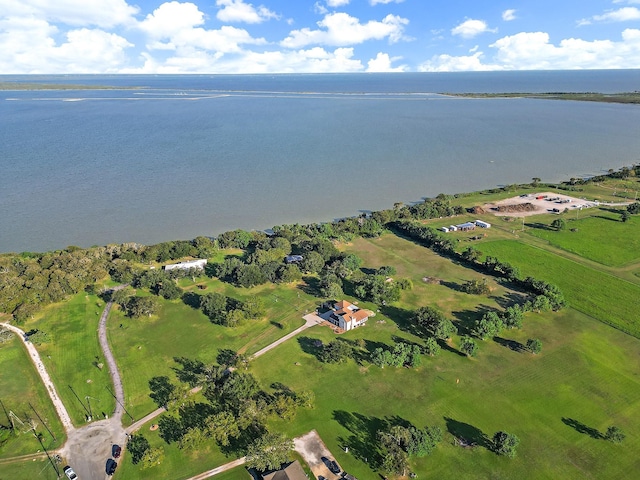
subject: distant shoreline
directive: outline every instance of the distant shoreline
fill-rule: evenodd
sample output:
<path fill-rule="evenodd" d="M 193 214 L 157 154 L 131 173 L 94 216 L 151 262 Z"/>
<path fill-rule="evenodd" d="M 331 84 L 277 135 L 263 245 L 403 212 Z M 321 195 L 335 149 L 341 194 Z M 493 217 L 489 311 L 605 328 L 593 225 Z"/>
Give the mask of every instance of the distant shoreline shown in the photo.
<path fill-rule="evenodd" d="M 544 99 L 562 100 L 585 101 L 607 103 L 640 104 L 640 90 L 633 92 L 625 92 L 608 94 L 593 92 L 580 93 L 574 92 L 559 92 L 537 93 L 443 93 L 441 94 L 454 97 L 475 98 L 521 98 Z"/>

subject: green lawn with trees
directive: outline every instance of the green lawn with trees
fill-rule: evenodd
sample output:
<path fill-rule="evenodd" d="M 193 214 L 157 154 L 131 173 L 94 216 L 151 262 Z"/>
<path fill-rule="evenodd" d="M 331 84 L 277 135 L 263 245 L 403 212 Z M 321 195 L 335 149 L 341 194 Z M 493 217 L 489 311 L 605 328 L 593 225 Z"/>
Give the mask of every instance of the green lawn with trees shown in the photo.
<path fill-rule="evenodd" d="M 572 212 L 568 213 L 566 219 L 566 228 L 560 231 L 554 231 L 540 227 L 527 230 L 530 234 L 547 241 L 552 245 L 602 264 L 614 267 L 620 267 L 627 264 L 640 261 L 640 218 L 633 216 L 626 222 L 620 221 L 620 213 L 615 213 L 601 209 L 597 209 L 585 212 L 585 217 L 576 219 Z"/>
<path fill-rule="evenodd" d="M 30 425 L 35 425 L 36 431 L 43 434 L 42 439 L 45 448 L 50 449 L 57 448 L 63 444 L 66 436 L 39 376 L 31 362 L 20 339 L 15 334 L 9 338 L 3 334 L 0 343 L 0 374 L 0 400 L 4 408 L 0 413 L 0 459 L 33 453 L 41 449 L 40 443 L 33 435 L 30 429 Z M 51 431 L 55 439 L 48 433 L 47 428 Z M 4 464 L 0 468 L 4 473 Z M 17 419 L 8 412 L 13 412 Z"/>
<path fill-rule="evenodd" d="M 141 428 L 118 470 L 127 479 L 186 478 L 250 452 L 251 463 L 263 467 L 279 461 L 291 439 L 315 428 L 342 466 L 358 478 L 415 472 L 422 478 L 529 478 L 622 478 L 638 468 L 640 389 L 640 325 L 636 318 L 640 285 L 633 280 L 636 244 L 624 241 L 624 232 L 637 230 L 637 212 L 630 209 L 625 217 L 614 211 L 589 210 L 590 217 L 574 220 L 566 215 L 550 230 L 543 227 L 559 217 L 544 215 L 522 235 L 496 220 L 495 228 L 482 232 L 442 234 L 432 228 L 470 218 L 464 209 L 501 198 L 551 188 L 604 200 L 633 196 L 640 165 L 589 180 L 576 179 L 554 186 L 532 183 L 431 199 L 329 224 L 276 226 L 272 238 L 261 232 L 231 231 L 214 240 L 204 237 L 146 247 L 132 244 L 0 257 L 3 273 L 0 306 L 30 331 L 76 424 L 83 424 L 89 399 L 94 410 L 112 412 L 108 373 L 101 360 L 95 331 L 104 300 L 93 294 L 97 285 L 129 282 L 134 286 L 117 293 L 107 332 L 123 377 L 127 409 L 137 418 L 166 403 L 170 412 L 155 420 L 160 429 Z M 344 298 L 374 313 L 365 327 L 339 335 L 329 328 L 317 325 L 247 364 L 248 356 L 302 324 L 301 317 L 324 301 Z M 166 273 L 157 267 L 170 261 L 197 257 L 210 259 L 203 275 L 194 271 Z M 12 344 L 0 348 L 0 362 L 11 361 L 17 351 Z M 71 278 L 76 263 L 92 266 L 81 277 Z M 38 288 L 51 278 L 41 304 L 34 304 Z M 245 468 L 226 473 L 222 478 L 248 478 Z M 196 384 L 205 388 L 190 398 L 183 393 Z M 19 395 L 13 376 L 7 384 L 12 398 Z M 301 255 L 302 260 L 284 261 L 288 254 Z M 8 471 L 32 467 L 16 463 Z M 46 410 L 47 398 L 37 395 Z M 238 370 L 222 374 L 229 365 Z"/>

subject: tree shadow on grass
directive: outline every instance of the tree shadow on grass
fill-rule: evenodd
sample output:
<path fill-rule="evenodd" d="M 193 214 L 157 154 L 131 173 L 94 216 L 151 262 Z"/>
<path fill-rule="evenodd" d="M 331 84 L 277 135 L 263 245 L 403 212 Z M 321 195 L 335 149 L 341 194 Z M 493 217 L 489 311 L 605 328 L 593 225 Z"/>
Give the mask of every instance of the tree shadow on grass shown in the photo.
<path fill-rule="evenodd" d="M 566 417 L 562 417 L 562 422 L 567 425 L 574 429 L 579 433 L 588 435 L 592 438 L 597 439 L 601 439 L 605 437 L 596 429 L 588 426 L 577 420 Z"/>
<path fill-rule="evenodd" d="M 463 357 L 467 357 L 467 355 L 460 351 L 454 348 L 445 341 L 443 340 L 438 339 L 437 342 L 441 349 L 449 352 L 457 354 L 459 356 Z"/>
<path fill-rule="evenodd" d="M 316 339 L 309 337 L 304 336 L 302 337 L 298 337 L 297 340 L 302 350 L 306 353 L 314 356 L 319 361 L 321 361 L 321 354 L 323 350 L 323 344 L 321 340 Z"/>
<path fill-rule="evenodd" d="M 462 441 L 465 444 L 471 446 L 475 445 L 483 447 L 489 450 L 493 450 L 493 444 L 487 435 L 482 432 L 479 428 L 463 422 L 458 421 L 448 417 L 443 417 L 446 423 L 446 427 L 449 433 L 455 437 L 458 441 Z"/>
<path fill-rule="evenodd" d="M 496 335 L 493 339 L 495 342 L 518 353 L 522 353 L 526 351 L 526 346 L 521 343 L 517 341 L 513 340 L 505 339 Z"/>
<path fill-rule="evenodd" d="M 424 333 L 420 331 L 419 327 L 412 322 L 411 319 L 414 314 L 413 311 L 391 306 L 381 306 L 381 313 L 394 322 L 398 327 L 401 330 L 420 337 L 424 336 Z"/>
<path fill-rule="evenodd" d="M 546 224 L 545 224 L 538 222 L 527 222 L 525 226 L 535 229 L 549 231 L 557 231 L 556 229 Z"/>
<path fill-rule="evenodd" d="M 333 418 L 342 426 L 352 434 L 344 437 L 338 437 L 338 442 L 342 448 L 349 447 L 349 452 L 355 458 L 368 464 L 374 469 L 378 468 L 381 464 L 382 460 L 382 456 L 378 446 L 378 431 L 383 430 L 389 430 L 390 427 L 398 425 L 408 427 L 412 424 L 398 416 L 383 418 L 368 416 L 355 412 L 352 413 L 340 410 L 333 411 Z"/>
<path fill-rule="evenodd" d="M 467 335 L 472 335 L 472 332 L 477 320 L 478 320 L 490 309 L 485 307 L 486 308 L 479 308 L 474 311 L 470 310 L 454 311 L 451 313 L 455 319 L 455 325 L 458 330 L 458 334 L 462 336 Z"/>
<path fill-rule="evenodd" d="M 189 306 L 194 309 L 198 309 L 200 308 L 200 304 L 201 296 L 193 292 L 185 292 L 182 296 L 182 300 L 185 305 Z"/>
<path fill-rule="evenodd" d="M 526 301 L 527 295 L 517 292 L 508 292 L 501 296 L 492 296 L 488 297 L 496 302 L 501 308 L 505 309 L 516 304 L 521 305 Z M 503 285 L 506 287 L 508 285 Z"/>
<path fill-rule="evenodd" d="M 599 219 L 611 221 L 616 222 L 616 223 L 621 222 L 621 220 L 617 218 L 613 218 L 601 215 L 594 215 L 593 218 L 597 218 Z M 623 212 L 617 212 L 621 214 Z"/>
<path fill-rule="evenodd" d="M 462 284 L 454 282 L 441 280 L 440 284 L 454 291 L 461 292 L 462 290 Z"/>
<path fill-rule="evenodd" d="M 318 278 L 310 276 L 302 276 L 303 283 L 299 284 L 297 287 L 305 293 L 312 296 L 319 297 L 321 296 L 320 291 L 320 282 Z"/>

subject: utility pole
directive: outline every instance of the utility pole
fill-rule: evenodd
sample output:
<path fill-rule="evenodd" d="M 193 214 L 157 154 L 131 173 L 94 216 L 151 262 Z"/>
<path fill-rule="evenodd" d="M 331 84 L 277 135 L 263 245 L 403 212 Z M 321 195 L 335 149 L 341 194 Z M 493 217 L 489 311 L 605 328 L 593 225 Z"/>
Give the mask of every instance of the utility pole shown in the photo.
<path fill-rule="evenodd" d="M 91 421 L 91 417 L 90 412 L 73 389 L 71 385 L 68 385 L 69 388 L 72 392 L 76 398 L 83 408 L 86 413 L 87 413 L 88 421 Z"/>
<path fill-rule="evenodd" d="M 36 415 L 41 422 L 42 424 L 52 437 L 54 441 L 55 439 L 56 441 L 56 437 L 45 423 L 38 413 L 29 401 L 29 405 Z"/>

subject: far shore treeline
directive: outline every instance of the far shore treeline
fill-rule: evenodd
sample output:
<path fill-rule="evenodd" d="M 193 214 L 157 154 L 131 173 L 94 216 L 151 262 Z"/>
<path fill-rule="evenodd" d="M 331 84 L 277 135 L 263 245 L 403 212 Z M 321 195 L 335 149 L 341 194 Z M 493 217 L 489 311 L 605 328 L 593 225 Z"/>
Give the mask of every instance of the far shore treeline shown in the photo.
<path fill-rule="evenodd" d="M 300 280 L 304 274 L 319 274 L 321 287 L 328 295 L 337 293 L 345 270 L 359 268 L 357 260 L 338 251 L 333 242 L 346 242 L 358 237 L 377 237 L 390 230 L 410 238 L 442 254 L 482 269 L 489 274 L 504 277 L 535 297 L 541 295 L 549 299 L 549 308 L 561 308 L 565 302 L 560 291 L 554 286 L 533 278 L 522 278 L 516 268 L 495 258 L 482 259 L 472 247 L 457 252 L 455 242 L 430 227 L 417 223 L 421 220 L 459 215 L 467 211 L 455 201 L 471 194 L 440 195 L 413 205 L 395 204 L 392 208 L 321 224 L 275 226 L 269 234 L 259 231 L 235 230 L 223 233 L 216 238 L 201 236 L 189 241 L 177 240 L 149 246 L 133 243 L 86 248 L 71 246 L 66 249 L 41 253 L 24 252 L 0 254 L 0 312 L 13 315 L 15 323 L 21 324 L 48 304 L 61 301 L 78 292 L 97 293 L 107 281 L 150 287 L 154 293 L 169 299 L 180 293 L 180 288 L 171 288 L 178 276 L 192 276 L 196 273 L 182 270 L 161 271 L 148 269 L 150 265 L 191 257 L 204 258 L 218 257 L 219 261 L 209 263 L 204 274 L 217 277 L 241 287 L 250 287 L 268 282 L 287 283 Z M 579 192 L 582 185 L 611 178 L 640 177 L 640 164 L 587 179 L 572 179 L 557 185 L 541 184 L 538 179 L 527 185 L 512 185 L 486 192 L 495 193 L 520 187 L 555 188 Z M 362 282 L 361 290 L 365 296 L 372 296 L 382 287 L 372 278 Z M 285 257 L 292 254 L 303 255 L 303 261 L 287 264 Z M 631 204 L 628 210 L 631 214 L 640 212 L 639 204 Z M 237 249 L 234 255 L 220 255 L 224 249 Z M 390 298 L 399 292 L 385 292 Z M 382 297 L 373 300 L 385 301 Z"/>

